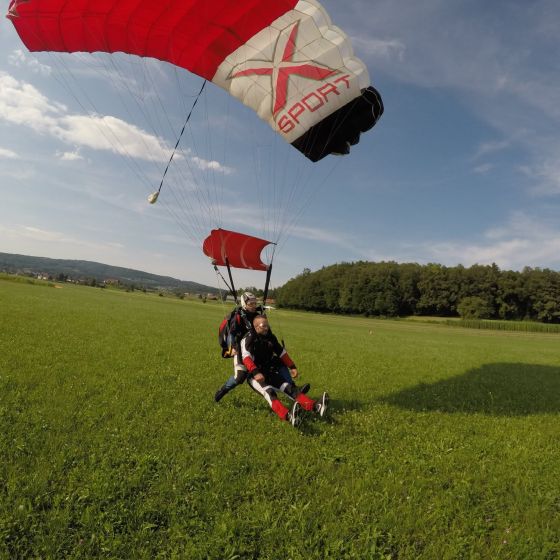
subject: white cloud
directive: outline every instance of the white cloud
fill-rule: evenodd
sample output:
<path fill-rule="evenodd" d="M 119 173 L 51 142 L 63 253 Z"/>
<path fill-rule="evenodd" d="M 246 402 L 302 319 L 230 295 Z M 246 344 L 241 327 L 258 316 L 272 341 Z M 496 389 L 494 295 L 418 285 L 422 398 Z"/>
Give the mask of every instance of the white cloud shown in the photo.
<path fill-rule="evenodd" d="M 132 97 L 140 104 L 158 97 L 157 88 L 169 87 L 169 78 L 164 70 L 165 64 L 158 60 L 154 59 L 135 56 L 123 53 L 98 53 L 56 53 L 54 60 L 62 75 L 69 73 L 78 80 L 77 87 L 92 79 L 99 82 L 98 88 L 109 88 L 120 96 L 123 102 Z"/>
<path fill-rule="evenodd" d="M 385 40 L 367 37 L 353 37 L 352 42 L 358 54 L 369 56 L 376 58 L 395 59 L 401 61 L 404 59 L 406 48 L 405 44 L 401 41 L 396 39 Z"/>
<path fill-rule="evenodd" d="M 503 140 L 499 141 L 490 141 L 481 143 L 476 152 L 473 159 L 477 159 L 487 155 L 495 153 L 506 149 L 510 147 L 511 143 L 509 140 Z"/>
<path fill-rule="evenodd" d="M 291 235 L 298 238 L 326 243 L 331 243 L 345 247 L 349 244 L 353 244 L 354 242 L 353 238 L 339 234 L 340 232 L 305 226 L 296 226 L 291 231 Z"/>
<path fill-rule="evenodd" d="M 473 167 L 473 171 L 478 174 L 485 174 L 487 173 L 494 168 L 494 165 L 489 163 L 485 163 L 487 164 L 483 164 Z"/>
<path fill-rule="evenodd" d="M 15 152 L 11 150 L 3 148 L 0 148 L 0 158 L 11 159 L 19 159 L 19 155 Z"/>
<path fill-rule="evenodd" d="M 8 74 L 0 72 L 0 119 L 12 124 L 27 126 L 40 133 L 46 133 L 57 126 L 57 115 L 66 110 L 62 104 L 53 104 L 32 85 L 17 80 Z"/>
<path fill-rule="evenodd" d="M 62 104 L 51 101 L 32 85 L 18 80 L 8 74 L 0 72 L 0 119 L 12 124 L 29 127 L 37 133 L 54 137 L 64 142 L 75 146 L 107 151 L 132 158 L 156 162 L 167 162 L 171 155 L 171 149 L 164 140 L 116 117 L 109 115 L 104 116 L 95 114 L 85 115 L 69 114 L 67 107 Z M 205 171 L 209 170 L 226 175 L 230 174 L 235 170 L 215 160 L 209 160 L 193 155 L 187 150 L 192 163 L 199 169 Z M 63 155 L 62 160 L 79 159 L 78 150 L 72 152 L 57 152 Z M 182 159 L 181 153 L 175 153 L 175 159 Z"/>
<path fill-rule="evenodd" d="M 41 63 L 35 58 L 25 53 L 20 49 L 15 49 L 8 57 L 8 63 L 16 67 L 25 67 L 31 70 L 32 72 L 40 74 L 44 76 L 48 76 L 53 72 L 51 67 Z"/>
<path fill-rule="evenodd" d="M 534 185 L 532 191 L 533 194 L 539 196 L 552 196 L 560 194 L 560 161 L 557 156 L 552 158 L 543 160 L 531 166 L 525 166 L 520 169 L 531 179 Z"/>
<path fill-rule="evenodd" d="M 5 73 L 0 73 L 0 119 L 13 124 L 29 127 L 38 133 L 58 138 L 64 142 L 100 150 L 104 150 L 150 161 L 167 161 L 171 152 L 161 139 L 146 132 L 135 126 L 115 117 L 93 115 L 89 116 L 68 114 L 65 105 L 52 102 L 29 83 L 22 82 Z"/>
<path fill-rule="evenodd" d="M 165 245 L 170 244 L 181 246 L 185 246 L 185 245 L 199 249 L 200 247 L 200 242 L 197 240 L 191 239 L 182 235 L 163 234 L 159 234 L 153 238 L 158 242 L 160 242 Z M 168 255 L 160 255 L 166 257 Z"/>
<path fill-rule="evenodd" d="M 62 161 L 77 161 L 85 159 L 79 154 L 79 150 L 78 149 L 72 152 L 63 152 L 57 151 L 55 155 L 56 155 L 56 157 Z"/>
<path fill-rule="evenodd" d="M 226 166 L 215 160 L 208 160 L 201 158 L 197 156 L 192 156 L 190 161 L 200 169 L 204 171 L 209 170 L 215 171 L 221 173 L 225 175 L 229 175 L 233 172 L 233 168 Z"/>
<path fill-rule="evenodd" d="M 99 252 L 110 250 L 114 253 L 114 250 L 120 250 L 124 248 L 122 244 L 114 242 L 100 243 L 82 239 L 78 237 L 74 237 L 59 231 L 42 229 L 37 227 L 19 224 L 21 225 L 5 226 L 0 225 L 0 235 L 4 241 L 10 241 L 9 247 L 9 251 L 26 250 L 20 248 L 29 247 L 28 243 L 32 242 L 33 251 L 41 251 L 43 246 L 45 250 L 54 254 L 58 253 L 62 250 L 76 250 L 76 255 L 82 250 L 93 250 Z"/>
<path fill-rule="evenodd" d="M 475 264 L 490 264 L 495 263 L 503 269 L 521 270 L 525 266 L 560 269 L 560 228 L 556 225 L 547 224 L 540 216 L 530 216 L 518 211 L 512 215 L 510 219 L 504 226 L 490 229 L 484 232 L 479 242 L 463 241 L 439 242 L 414 246 L 414 252 L 423 255 L 423 262 L 440 262 L 450 265 L 462 264 L 468 266 Z"/>
<path fill-rule="evenodd" d="M 93 115 L 89 116 L 73 115 L 67 115 L 61 117 L 51 131 L 56 136 L 65 142 L 88 147 L 98 150 L 104 150 L 131 157 L 151 161 L 168 161 L 170 154 L 170 150 L 161 139 L 146 132 L 135 126 L 113 116 L 103 116 Z"/>

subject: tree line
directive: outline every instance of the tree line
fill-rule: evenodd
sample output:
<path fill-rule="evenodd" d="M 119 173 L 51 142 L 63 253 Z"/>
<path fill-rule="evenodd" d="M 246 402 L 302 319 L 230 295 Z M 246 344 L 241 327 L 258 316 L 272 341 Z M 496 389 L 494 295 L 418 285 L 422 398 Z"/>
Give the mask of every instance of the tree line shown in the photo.
<path fill-rule="evenodd" d="M 307 269 L 275 291 L 277 306 L 311 311 L 393 317 L 417 315 L 430 316 L 512 320 L 529 320 L 552 323 L 560 323 L 560 273 L 549 269 L 526 268 L 521 271 L 500 270 L 497 264 L 449 267 L 438 264 L 421 265 L 416 263 L 376 262 L 361 262 L 335 264 L 314 272 Z"/>

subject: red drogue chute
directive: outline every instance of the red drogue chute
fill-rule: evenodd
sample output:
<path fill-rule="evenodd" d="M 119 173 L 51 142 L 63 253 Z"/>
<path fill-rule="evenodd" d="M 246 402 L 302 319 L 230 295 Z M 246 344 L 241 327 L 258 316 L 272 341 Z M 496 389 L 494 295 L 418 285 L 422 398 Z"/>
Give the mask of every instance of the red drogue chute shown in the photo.
<path fill-rule="evenodd" d="M 211 258 L 214 265 L 225 266 L 255 270 L 267 271 L 270 266 L 263 263 L 260 256 L 263 249 L 272 242 L 259 238 L 236 232 L 223 229 L 213 229 L 210 235 L 204 240 L 203 247 L 204 254 Z"/>

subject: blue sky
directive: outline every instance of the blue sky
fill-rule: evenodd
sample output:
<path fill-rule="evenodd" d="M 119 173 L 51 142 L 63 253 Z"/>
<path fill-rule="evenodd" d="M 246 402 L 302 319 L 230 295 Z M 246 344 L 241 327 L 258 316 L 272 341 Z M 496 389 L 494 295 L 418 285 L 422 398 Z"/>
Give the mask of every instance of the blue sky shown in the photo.
<path fill-rule="evenodd" d="M 386 0 L 323 1 L 333 21 L 352 37 L 355 53 L 367 63 L 373 83 L 384 97 L 385 115 L 348 156 L 311 164 L 275 136 L 254 114 L 210 84 L 203 94 L 156 206 L 147 204 L 146 197 L 158 187 L 166 161 L 202 80 L 159 63 L 116 60 L 115 64 L 84 55 L 69 59 L 55 55 L 27 53 L 7 18 L 0 25 L 0 251 L 58 258 L 86 259 L 216 285 L 216 275 L 200 248 L 204 233 L 216 225 L 266 237 L 275 233 L 274 220 L 279 218 L 284 234 L 276 252 L 272 285 L 280 285 L 307 267 L 313 270 L 336 262 L 362 260 L 453 264 L 496 263 L 503 269 L 519 270 L 525 266 L 560 269 L 560 6 L 557 0 L 512 1 Z M 237 285 L 261 285 L 262 273 L 236 271 Z M 139 106 L 165 107 L 158 118 L 145 118 Z"/>

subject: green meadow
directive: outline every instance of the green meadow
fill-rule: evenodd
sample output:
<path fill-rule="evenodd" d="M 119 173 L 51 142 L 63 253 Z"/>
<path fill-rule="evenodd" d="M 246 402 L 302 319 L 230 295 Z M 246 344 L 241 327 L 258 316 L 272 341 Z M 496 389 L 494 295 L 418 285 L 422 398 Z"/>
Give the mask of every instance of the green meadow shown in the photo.
<path fill-rule="evenodd" d="M 95 288 L 9 281 L 0 278 L 0 559 L 186 559 L 190 560 L 409 559 L 560 559 L 560 334 L 464 329 L 436 323 L 349 318 L 274 310 L 270 316 L 272 328 L 285 342 L 313 396 L 326 389 L 332 397 L 328 419 L 309 418 L 299 431 L 276 419 L 262 399 L 243 385 L 216 404 L 212 395 L 231 373 L 231 362 L 220 358 L 216 327 L 229 309 L 222 305 Z"/>

